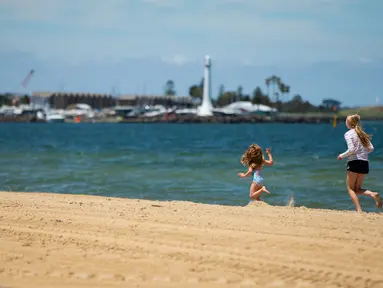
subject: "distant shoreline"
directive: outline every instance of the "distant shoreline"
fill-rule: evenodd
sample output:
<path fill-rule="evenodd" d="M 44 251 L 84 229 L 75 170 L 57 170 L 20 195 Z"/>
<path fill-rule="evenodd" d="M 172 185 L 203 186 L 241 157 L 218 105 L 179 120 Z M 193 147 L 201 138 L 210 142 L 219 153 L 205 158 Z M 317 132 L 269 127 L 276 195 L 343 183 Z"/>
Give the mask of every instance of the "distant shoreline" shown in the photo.
<path fill-rule="evenodd" d="M 314 124 L 333 123 L 335 115 L 314 113 L 306 114 L 290 113 L 292 114 L 282 114 L 270 117 L 271 116 L 258 115 L 236 116 L 220 116 L 200 117 L 193 115 L 172 115 L 167 118 L 163 116 L 151 117 L 138 117 L 119 120 L 116 118 L 94 119 L 82 119 L 79 123 L 175 123 L 180 124 L 185 123 L 205 123 L 228 124 L 251 123 L 266 123 L 303 124 Z M 0 122 L 44 123 L 47 121 L 35 119 L 36 117 L 27 115 L 17 116 L 11 115 L 13 116 L 0 116 Z M 383 115 L 371 116 L 363 115 L 363 121 L 383 121 Z M 345 120 L 346 116 L 342 115 L 336 115 L 336 122 L 338 123 Z M 75 123 L 75 120 L 65 120 L 65 123 Z"/>

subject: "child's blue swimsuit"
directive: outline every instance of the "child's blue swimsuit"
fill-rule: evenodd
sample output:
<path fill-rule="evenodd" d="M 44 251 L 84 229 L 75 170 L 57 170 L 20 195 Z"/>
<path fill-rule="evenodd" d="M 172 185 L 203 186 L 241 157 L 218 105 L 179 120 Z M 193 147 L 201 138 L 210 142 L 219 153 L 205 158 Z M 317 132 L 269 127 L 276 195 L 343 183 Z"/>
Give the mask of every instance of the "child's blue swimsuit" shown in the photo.
<path fill-rule="evenodd" d="M 259 185 L 263 185 L 263 180 L 264 180 L 262 176 L 261 175 L 261 170 L 254 170 L 253 173 L 253 182 Z"/>

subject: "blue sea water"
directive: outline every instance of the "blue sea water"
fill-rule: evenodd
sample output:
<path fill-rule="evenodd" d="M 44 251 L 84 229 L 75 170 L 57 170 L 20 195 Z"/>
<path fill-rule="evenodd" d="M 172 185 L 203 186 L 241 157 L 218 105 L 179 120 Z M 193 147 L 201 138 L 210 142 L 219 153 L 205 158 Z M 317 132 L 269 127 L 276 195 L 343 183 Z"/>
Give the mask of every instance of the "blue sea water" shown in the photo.
<path fill-rule="evenodd" d="M 239 179 L 236 172 L 247 171 L 240 163 L 241 156 L 250 143 L 257 143 L 263 147 L 271 147 L 275 163 L 274 167 L 264 167 L 263 174 L 265 184 L 271 193 L 261 198 L 271 205 L 286 205 L 290 196 L 294 196 L 296 206 L 304 207 L 354 210 L 345 186 L 345 173 L 346 161 L 337 161 L 337 155 L 347 149 L 343 136 L 347 129 L 342 123 L 335 128 L 330 124 L 129 124 L 38 124 L 0 123 L 0 190 L 11 191 L 29 191 L 97 195 L 158 200 L 184 200 L 202 203 L 230 205 L 247 205 L 251 178 Z M 383 192 L 381 179 L 383 174 L 383 122 L 365 122 L 366 132 L 373 134 L 374 153 L 370 154 L 370 174 L 366 177 L 365 188 Z M 361 197 L 362 208 L 366 211 L 377 211 L 373 199 Z"/>

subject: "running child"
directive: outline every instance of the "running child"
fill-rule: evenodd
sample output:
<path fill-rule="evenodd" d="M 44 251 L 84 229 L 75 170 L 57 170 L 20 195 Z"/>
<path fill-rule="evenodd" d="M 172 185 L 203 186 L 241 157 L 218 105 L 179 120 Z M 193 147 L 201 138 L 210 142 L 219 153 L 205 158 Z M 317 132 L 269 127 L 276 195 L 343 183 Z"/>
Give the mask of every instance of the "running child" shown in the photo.
<path fill-rule="evenodd" d="M 382 201 L 378 193 L 362 188 L 365 177 L 365 175 L 369 173 L 369 167 L 368 154 L 374 151 L 374 148 L 371 142 L 371 137 L 365 133 L 365 132 L 362 128 L 360 121 L 360 117 L 357 113 L 353 115 L 349 115 L 346 119 L 346 125 L 349 130 L 344 135 L 348 148 L 346 151 L 338 156 L 338 160 L 341 160 L 348 156 L 347 171 L 347 190 L 358 212 L 362 212 L 359 200 L 356 194 L 362 194 L 370 197 L 374 199 L 378 208 L 382 208 Z"/>
<path fill-rule="evenodd" d="M 268 166 L 272 166 L 274 162 L 269 148 L 266 149 L 266 153 L 268 156 L 268 160 L 265 160 L 261 147 L 256 144 L 251 144 L 247 150 L 243 155 L 241 159 L 241 162 L 243 165 L 248 167 L 248 171 L 245 173 L 238 173 L 238 176 L 242 178 L 249 177 L 247 176 L 252 175 L 252 183 L 251 183 L 249 196 L 251 200 L 260 201 L 260 197 L 262 193 L 266 193 L 270 194 L 270 193 L 263 184 L 264 178 L 260 175 L 264 165 Z"/>

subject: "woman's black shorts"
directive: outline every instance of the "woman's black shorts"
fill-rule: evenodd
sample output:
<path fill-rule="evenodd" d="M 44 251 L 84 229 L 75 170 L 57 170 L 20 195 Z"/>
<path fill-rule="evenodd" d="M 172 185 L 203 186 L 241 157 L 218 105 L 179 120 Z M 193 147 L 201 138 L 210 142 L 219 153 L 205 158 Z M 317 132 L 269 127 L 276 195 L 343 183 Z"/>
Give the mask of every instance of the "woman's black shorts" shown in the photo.
<path fill-rule="evenodd" d="M 368 174 L 369 172 L 369 162 L 364 160 L 352 160 L 347 163 L 347 171 L 348 171 L 360 174 Z"/>

